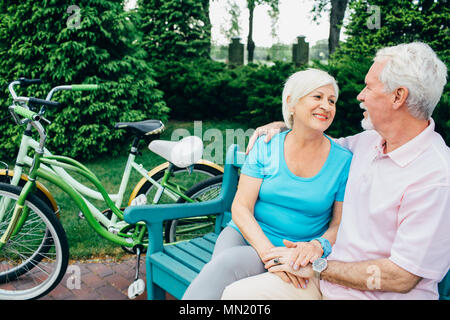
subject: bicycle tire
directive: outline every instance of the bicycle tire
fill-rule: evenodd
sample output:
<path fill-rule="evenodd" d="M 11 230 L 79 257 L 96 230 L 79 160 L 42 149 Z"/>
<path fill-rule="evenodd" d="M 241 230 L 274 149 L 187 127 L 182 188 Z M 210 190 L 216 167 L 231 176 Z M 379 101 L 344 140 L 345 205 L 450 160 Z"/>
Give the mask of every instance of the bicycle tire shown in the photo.
<path fill-rule="evenodd" d="M 174 242 L 182 240 L 187 240 L 201 236 L 214 230 L 215 220 L 215 215 L 209 216 L 181 219 L 167 221 L 165 227 L 165 241 L 168 243 Z M 188 197 L 196 201 L 206 201 L 214 199 L 219 195 L 222 185 L 223 175 L 210 178 L 199 183 L 194 186 L 185 193 Z M 186 201 L 182 198 L 180 198 L 177 203 L 185 203 Z"/>
<path fill-rule="evenodd" d="M 45 295 L 55 288 L 64 276 L 68 265 L 69 253 L 69 246 L 65 232 L 61 224 L 52 211 L 36 194 L 29 194 L 24 206 L 30 209 L 28 218 L 18 233 L 12 236 L 9 240 L 0 250 L 0 300 L 23 300 L 36 299 Z M 0 203 L 6 198 L 10 199 L 4 218 L 0 223 L 0 236 L 5 231 L 9 223 L 11 208 L 13 209 L 21 191 L 20 187 L 0 183 Z"/>
<path fill-rule="evenodd" d="M 55 199 L 53 197 L 49 190 L 43 185 L 37 181 L 36 189 L 34 193 L 50 208 L 53 209 L 54 213 L 59 217 L 59 209 Z M 5 170 L 0 170 L 0 183 L 4 183 L 9 184 L 12 177 L 14 171 L 9 170 L 9 174 L 7 177 Z M 24 175 L 22 175 L 19 181 L 18 186 L 23 187 L 29 179 Z"/>
<path fill-rule="evenodd" d="M 187 189 L 189 189 L 199 182 L 207 179 L 214 176 L 222 175 L 223 171 L 218 169 L 217 166 L 214 166 L 207 163 L 195 163 L 193 169 L 193 174 L 203 174 L 203 176 L 199 176 L 198 179 L 193 182 L 189 185 L 187 185 Z M 153 199 L 148 199 L 148 197 L 154 196 L 156 192 L 157 187 L 147 180 L 140 187 L 136 186 L 134 191 L 130 197 L 128 206 L 130 205 L 132 200 L 142 194 L 145 194 L 147 197 L 147 203 L 149 204 L 153 203 Z M 163 177 L 168 166 L 168 163 L 164 163 L 159 170 L 153 173 L 150 177 L 157 182 L 160 183 Z M 179 180 L 187 180 L 182 178 L 190 176 L 186 168 L 174 167 L 173 172 L 176 181 L 176 176 L 178 175 L 185 174 L 182 176 L 180 176 Z M 167 196 L 163 195 L 158 203 L 174 203 L 177 202 Z"/>
<path fill-rule="evenodd" d="M 223 171 L 219 170 L 217 166 L 213 166 L 207 163 L 198 163 L 194 164 L 193 173 L 203 174 L 203 177 L 199 177 L 200 179 L 205 180 L 209 179 L 210 177 L 221 176 L 223 175 Z M 138 197 L 139 195 L 144 194 L 148 197 L 153 197 L 156 191 L 156 187 L 149 181 L 145 181 L 138 189 L 133 192 L 135 196 L 131 195 L 129 202 L 130 204 L 134 197 Z M 161 165 L 159 170 L 152 174 L 150 177 L 159 183 L 163 177 L 168 166 L 168 163 L 164 163 L 166 164 Z M 177 174 L 184 173 L 188 175 L 186 168 L 174 167 L 174 173 L 175 177 Z M 162 200 L 162 202 L 157 203 L 176 203 L 174 200 L 166 196 Z M 127 252 L 132 253 L 132 251 L 128 248 L 122 247 L 123 250 Z M 152 199 L 148 199 L 146 203 L 152 203 Z M 191 187 L 196 186 L 195 182 Z M 167 228 L 165 226 L 164 230 Z M 167 237 L 164 235 L 165 239 Z M 167 221 L 165 224 L 167 225 Z"/>

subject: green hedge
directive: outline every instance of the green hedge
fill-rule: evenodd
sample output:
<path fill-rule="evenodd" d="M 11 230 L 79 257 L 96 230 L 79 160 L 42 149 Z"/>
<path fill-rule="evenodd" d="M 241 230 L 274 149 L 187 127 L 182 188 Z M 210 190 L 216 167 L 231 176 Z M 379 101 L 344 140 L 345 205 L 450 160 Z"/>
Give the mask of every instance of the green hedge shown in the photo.
<path fill-rule="evenodd" d="M 198 59 L 184 62 L 166 62 L 155 65 L 158 88 L 165 93 L 165 100 L 170 108 L 170 118 L 182 120 L 233 120 L 255 127 L 277 120 L 282 120 L 281 105 L 281 96 L 284 83 L 289 76 L 300 69 L 295 67 L 290 63 L 284 63 L 278 62 L 272 66 L 252 64 L 231 69 L 226 64 L 205 59 Z M 372 63 L 370 57 L 357 60 L 344 56 L 327 65 L 315 62 L 312 67 L 322 69 L 333 75 L 337 80 L 340 91 L 335 120 L 326 133 L 336 137 L 351 135 L 361 132 L 362 111 L 356 98 L 358 94 L 364 87 L 364 78 Z M 433 115 L 436 122 L 436 129 L 450 145 L 449 94 L 447 89 Z"/>
<path fill-rule="evenodd" d="M 281 94 L 284 83 L 288 76 L 297 70 L 292 64 L 284 63 L 277 63 L 271 67 L 261 65 L 251 64 L 231 69 L 226 64 L 206 59 L 197 59 L 187 61 L 161 62 L 155 65 L 156 79 L 159 84 L 158 88 L 163 91 L 165 100 L 170 109 L 170 118 L 182 120 L 210 120 L 231 119 L 252 124 L 256 126 L 268 120 L 282 120 L 281 109 Z"/>
<path fill-rule="evenodd" d="M 128 148 L 130 138 L 121 131 L 113 130 L 115 122 L 143 120 L 147 118 L 159 118 L 165 121 L 169 110 L 162 99 L 163 93 L 155 88 L 154 72 L 147 60 L 145 51 L 133 44 L 136 31 L 132 23 L 133 15 L 123 11 L 122 1 L 77 1 L 80 11 L 80 28 L 68 28 L 67 21 L 72 14 L 65 12 L 72 2 L 65 0 L 49 0 L 43 5 L 39 2 L 27 0 L 19 2 L 0 1 L 0 116 L 1 120 L 9 114 L 7 108 L 11 101 L 7 88 L 8 83 L 22 76 L 29 78 L 41 78 L 44 84 L 19 90 L 18 94 L 43 98 L 53 86 L 67 84 L 96 83 L 101 85 L 101 89 L 96 92 L 72 92 L 56 93 L 54 100 L 64 103 L 64 107 L 57 110 L 48 107 L 46 117 L 53 123 L 48 126 L 48 148 L 53 152 L 79 158 L 91 159 L 106 154 L 113 156 Z M 0 159 L 11 159 L 15 157 L 22 130 L 11 120 L 0 122 Z"/>

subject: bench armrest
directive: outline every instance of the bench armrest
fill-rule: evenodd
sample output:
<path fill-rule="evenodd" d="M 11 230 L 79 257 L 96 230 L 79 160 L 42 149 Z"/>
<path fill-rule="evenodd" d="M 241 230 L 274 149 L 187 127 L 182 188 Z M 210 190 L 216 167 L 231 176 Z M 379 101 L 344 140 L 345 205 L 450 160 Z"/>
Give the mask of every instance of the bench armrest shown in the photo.
<path fill-rule="evenodd" d="M 224 208 L 222 196 L 219 198 L 204 202 L 190 203 L 183 203 L 150 205 L 134 206 L 127 207 L 124 212 L 124 219 L 127 223 L 134 224 L 140 221 L 144 221 L 148 224 L 160 223 L 166 220 L 185 218 L 223 213 L 225 208 Z"/>

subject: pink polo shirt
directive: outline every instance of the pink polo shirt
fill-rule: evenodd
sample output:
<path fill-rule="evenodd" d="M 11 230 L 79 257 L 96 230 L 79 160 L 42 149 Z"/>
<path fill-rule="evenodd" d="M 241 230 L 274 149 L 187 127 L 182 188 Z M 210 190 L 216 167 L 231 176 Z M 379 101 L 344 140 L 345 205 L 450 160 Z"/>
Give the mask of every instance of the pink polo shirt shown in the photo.
<path fill-rule="evenodd" d="M 408 271 L 423 278 L 414 289 L 405 294 L 390 292 L 362 291 L 348 288 L 322 280 L 320 286 L 323 295 L 331 299 L 438 299 L 437 285 L 449 270 L 450 260 L 450 150 L 440 135 L 434 131 L 434 122 L 432 118 L 428 127 L 416 137 L 401 147 L 387 154 L 383 154 L 382 137 L 374 130 L 368 131 L 335 141 L 354 152 L 347 184 L 343 207 L 343 217 L 332 252 L 328 259 L 349 262 L 388 258 L 395 264 Z M 376 269 L 367 268 L 368 285 L 375 285 Z"/>

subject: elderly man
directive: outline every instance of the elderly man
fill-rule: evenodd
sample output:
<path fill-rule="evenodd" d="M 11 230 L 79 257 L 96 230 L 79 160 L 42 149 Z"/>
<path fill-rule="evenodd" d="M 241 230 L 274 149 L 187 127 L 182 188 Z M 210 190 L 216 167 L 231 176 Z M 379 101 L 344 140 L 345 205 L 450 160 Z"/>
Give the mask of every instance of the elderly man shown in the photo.
<path fill-rule="evenodd" d="M 366 131 L 356 135 L 336 140 L 341 145 L 351 150 L 354 154 L 351 166 L 344 200 L 342 220 L 332 252 L 327 259 L 319 258 L 311 264 L 299 264 L 291 259 L 296 248 L 294 244 L 288 244 L 289 248 L 273 248 L 273 259 L 266 266 L 269 272 L 235 282 L 225 289 L 222 299 L 438 299 L 437 285 L 449 270 L 450 259 L 450 150 L 440 135 L 434 131 L 435 125 L 431 115 L 442 94 L 446 82 L 447 68 L 428 45 L 421 43 L 409 43 L 379 50 L 370 69 L 365 78 L 365 87 L 357 97 L 365 111 L 362 126 Z M 305 288 L 297 288 L 275 275 L 276 271 L 285 271 L 310 280 Z M 251 140 L 251 146 L 259 134 L 268 133 L 266 140 L 285 124 L 274 123 L 257 129 L 257 133 Z"/>

